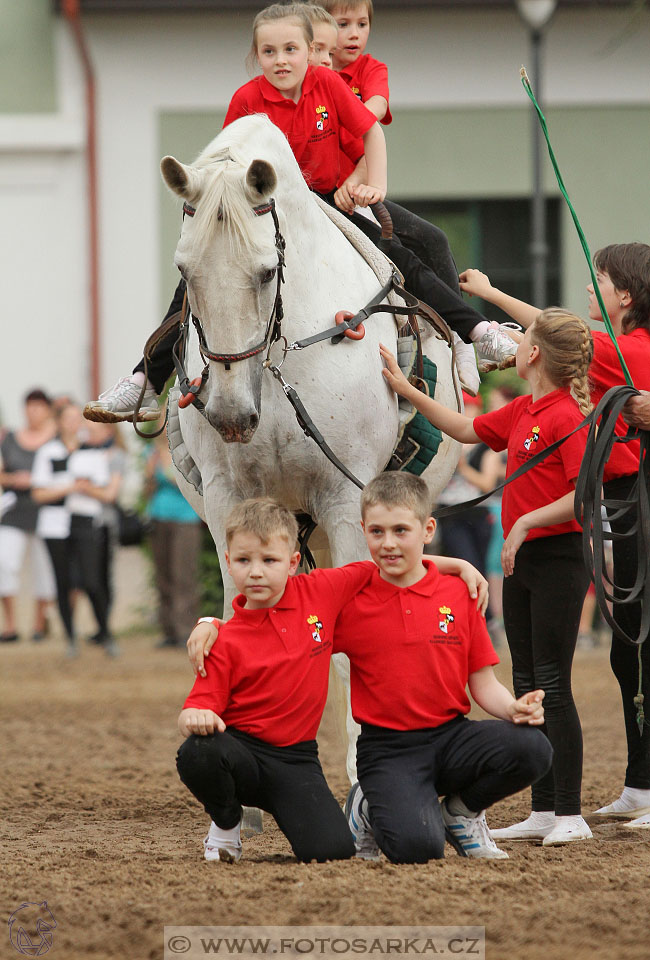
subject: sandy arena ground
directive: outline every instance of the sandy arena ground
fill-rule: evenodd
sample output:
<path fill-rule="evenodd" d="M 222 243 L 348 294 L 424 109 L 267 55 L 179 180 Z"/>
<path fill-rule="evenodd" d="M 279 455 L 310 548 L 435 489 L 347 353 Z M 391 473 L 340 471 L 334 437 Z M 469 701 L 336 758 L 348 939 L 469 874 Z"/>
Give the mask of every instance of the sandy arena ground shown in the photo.
<path fill-rule="evenodd" d="M 395 866 L 387 862 L 299 865 L 269 815 L 264 834 L 245 842 L 245 859 L 233 866 L 206 863 L 201 857 L 207 817 L 177 778 L 173 761 L 177 746 L 176 717 L 192 678 L 183 652 L 152 650 L 155 636 L 149 627 L 121 639 L 123 656 L 110 662 L 100 650 L 85 648 L 77 661 L 65 661 L 60 640 L 36 646 L 26 641 L 0 651 L 0 697 L 5 757 L 0 788 L 2 887 L 2 914 L 5 918 L 24 901 L 47 901 L 57 923 L 50 957 L 134 960 L 163 957 L 163 925 L 312 924 L 486 925 L 488 960 L 593 960 L 599 958 L 638 960 L 648 957 L 648 882 L 650 859 L 650 831 L 624 829 L 619 823 L 591 821 L 594 840 L 549 850 L 533 844 L 502 844 L 511 853 L 509 861 L 466 861 L 449 849 L 445 861 L 415 866 Z M 606 648 L 577 652 L 574 685 L 585 734 L 584 809 L 589 812 L 618 795 L 623 781 L 624 748 L 618 690 L 608 664 Z M 342 802 L 346 792 L 343 750 L 329 709 L 319 736 L 324 767 L 333 790 Z M 526 815 L 528 796 L 523 793 L 491 810 L 488 822 L 500 827 Z M 5 928 L 0 928 L 0 958 L 17 956 Z M 120 563 L 119 575 L 133 584 L 133 559 Z M 507 683 L 510 664 L 498 668 Z"/>

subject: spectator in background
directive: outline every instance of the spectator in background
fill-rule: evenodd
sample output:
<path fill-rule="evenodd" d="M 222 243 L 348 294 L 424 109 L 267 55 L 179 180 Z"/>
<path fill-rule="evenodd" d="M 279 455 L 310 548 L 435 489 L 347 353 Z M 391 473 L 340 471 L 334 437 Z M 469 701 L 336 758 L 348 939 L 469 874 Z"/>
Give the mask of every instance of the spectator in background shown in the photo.
<path fill-rule="evenodd" d="M 82 421 L 80 408 L 73 403 L 67 402 L 59 406 L 57 417 L 58 435 L 38 450 L 35 458 L 32 477 L 34 499 L 41 505 L 37 529 L 44 538 L 53 563 L 56 581 L 58 606 L 68 641 L 68 654 L 74 657 L 78 652 L 70 595 L 73 584 L 73 569 L 79 578 L 79 585 L 89 597 L 98 625 L 98 640 L 109 655 L 116 655 L 118 651 L 108 626 L 108 601 L 102 569 L 103 557 L 96 533 L 103 502 L 110 495 L 108 462 L 104 451 L 82 446 L 80 435 Z"/>
<path fill-rule="evenodd" d="M 199 612 L 198 560 L 201 544 L 201 521 L 178 488 L 171 456 L 165 434 L 156 438 L 145 468 L 145 491 L 149 499 L 147 513 L 151 520 L 151 542 L 159 601 L 159 617 L 163 635 L 157 646 L 161 648 L 185 647 L 185 642 L 197 620 Z"/>
<path fill-rule="evenodd" d="M 109 483 L 103 491 L 101 502 L 101 511 L 97 519 L 97 527 L 96 531 L 98 547 L 102 557 L 102 577 L 108 601 L 109 615 L 114 598 L 113 566 L 114 554 L 119 535 L 119 517 L 117 504 L 127 466 L 127 449 L 116 424 L 87 421 L 85 425 L 87 445 L 92 448 L 101 451 L 108 461 Z M 99 632 L 89 639 L 95 643 L 101 643 L 101 637 Z"/>
<path fill-rule="evenodd" d="M 42 389 L 32 389 L 24 399 L 25 425 L 22 429 L 5 433 L 0 443 L 0 483 L 4 492 L 0 506 L 0 595 L 4 617 L 4 626 L 0 641 L 4 643 L 17 641 L 16 598 L 19 588 L 20 573 L 26 550 L 30 548 L 31 560 L 32 590 L 35 601 L 32 640 L 37 641 L 44 640 L 47 632 L 47 607 L 56 597 L 55 581 L 50 559 L 44 543 L 36 533 L 38 506 L 31 498 L 31 473 L 36 451 L 54 436 L 55 429 L 50 400 Z"/>

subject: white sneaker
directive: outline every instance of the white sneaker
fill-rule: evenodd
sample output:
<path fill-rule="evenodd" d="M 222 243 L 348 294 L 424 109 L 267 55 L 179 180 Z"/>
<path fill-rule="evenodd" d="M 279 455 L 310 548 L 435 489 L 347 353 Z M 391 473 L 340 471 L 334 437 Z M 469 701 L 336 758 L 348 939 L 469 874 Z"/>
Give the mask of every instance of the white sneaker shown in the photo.
<path fill-rule="evenodd" d="M 629 818 L 640 817 L 650 812 L 650 790 L 636 788 L 624 787 L 622 795 L 611 803 L 600 808 L 593 813 L 594 816 Z"/>
<path fill-rule="evenodd" d="M 580 816 L 556 816 L 556 824 L 552 831 L 542 841 L 543 846 L 550 846 L 559 845 L 579 840 L 592 839 L 592 833 L 586 821 Z"/>
<path fill-rule="evenodd" d="M 510 856 L 495 844 L 490 835 L 485 816 L 485 811 L 481 811 L 477 816 L 472 818 L 451 814 L 447 806 L 447 798 L 441 802 L 441 809 L 447 840 L 462 857 L 506 859 Z"/>
<path fill-rule="evenodd" d="M 208 861 L 218 861 L 228 863 L 238 862 L 242 856 L 242 845 L 239 839 L 240 824 L 231 830 L 222 830 L 212 821 L 208 834 L 204 839 L 204 858 Z"/>
<path fill-rule="evenodd" d="M 87 404 L 84 408 L 83 414 L 86 419 L 95 421 L 112 423 L 117 422 L 132 421 L 137 401 L 141 391 L 141 385 L 133 381 L 132 377 L 126 377 L 121 379 L 111 388 L 101 394 L 98 399 Z M 148 387 L 145 392 L 138 417 L 138 422 L 157 420 L 161 413 L 156 392 L 152 387 Z"/>
<path fill-rule="evenodd" d="M 346 800 L 344 811 L 347 818 L 349 827 L 354 839 L 356 854 L 357 858 L 368 860 L 380 860 L 380 849 L 375 839 L 367 813 L 367 802 L 358 781 L 351 787 Z"/>
<path fill-rule="evenodd" d="M 627 823 L 623 824 L 623 826 L 630 828 L 650 829 L 650 813 L 646 813 Z"/>
<path fill-rule="evenodd" d="M 478 369 L 483 372 L 497 369 L 502 369 L 507 366 L 512 366 L 518 345 L 514 340 L 501 330 L 499 326 L 489 328 L 475 345 L 477 354 Z"/>
<path fill-rule="evenodd" d="M 518 841 L 535 840 L 543 840 L 554 829 L 556 822 L 555 814 L 551 812 L 541 812 L 533 811 L 529 817 L 523 821 L 504 828 L 490 829 L 490 834 L 493 839 Z"/>

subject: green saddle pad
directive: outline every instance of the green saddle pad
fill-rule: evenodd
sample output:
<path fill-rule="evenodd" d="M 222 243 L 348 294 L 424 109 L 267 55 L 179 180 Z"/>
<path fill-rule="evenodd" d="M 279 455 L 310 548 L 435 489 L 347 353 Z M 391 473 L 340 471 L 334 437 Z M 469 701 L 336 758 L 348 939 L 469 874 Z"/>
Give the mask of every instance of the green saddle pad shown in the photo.
<path fill-rule="evenodd" d="M 403 398 L 399 398 L 399 427 L 397 441 L 386 470 L 403 470 L 419 476 L 429 466 L 436 454 L 443 439 L 441 431 L 430 423 L 415 407 Z M 413 374 L 416 361 L 417 345 L 414 337 L 401 337 L 398 341 L 398 364 L 407 378 Z M 434 362 L 423 356 L 423 370 L 424 392 L 434 399 L 437 380 L 437 368 Z"/>

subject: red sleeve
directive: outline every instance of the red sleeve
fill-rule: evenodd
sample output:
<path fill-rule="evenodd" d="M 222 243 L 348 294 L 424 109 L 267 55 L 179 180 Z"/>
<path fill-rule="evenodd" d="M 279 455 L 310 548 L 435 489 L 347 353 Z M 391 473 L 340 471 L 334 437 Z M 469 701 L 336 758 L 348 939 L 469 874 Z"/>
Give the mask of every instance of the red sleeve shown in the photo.
<path fill-rule="evenodd" d="M 501 451 L 507 448 L 509 438 L 512 427 L 515 406 L 518 402 L 517 398 L 500 409 L 476 416 L 473 421 L 473 427 L 478 437 L 492 449 L 496 451 Z"/>
<path fill-rule="evenodd" d="M 364 102 L 374 96 L 381 96 L 387 101 L 387 110 L 385 115 L 381 122 L 384 126 L 392 123 L 392 116 L 390 112 L 389 101 L 388 68 L 385 64 L 371 57 L 364 72 L 363 79 L 363 88 L 362 93 Z"/>
<path fill-rule="evenodd" d="M 356 168 L 356 166 L 360 159 L 364 154 L 364 147 L 363 140 L 357 137 L 353 137 L 344 129 L 340 129 L 340 149 Z"/>
<path fill-rule="evenodd" d="M 362 137 L 377 121 L 375 116 L 358 99 L 351 91 L 344 81 L 335 73 L 324 68 L 320 68 L 325 77 L 336 108 L 340 126 L 347 130 L 353 137 Z"/>
<path fill-rule="evenodd" d="M 185 702 L 182 709 L 193 707 L 199 709 L 209 709 L 221 716 L 229 701 L 232 678 L 231 660 L 228 641 L 221 637 L 225 626 L 220 632 L 219 642 L 215 644 L 204 661 L 206 677 L 197 676 L 192 689 Z"/>
<path fill-rule="evenodd" d="M 490 639 L 484 617 L 480 615 L 477 609 L 476 601 L 468 600 L 468 616 L 467 621 L 471 639 L 471 643 L 468 660 L 468 675 L 473 673 L 488 665 L 494 666 L 500 662 Z"/>

